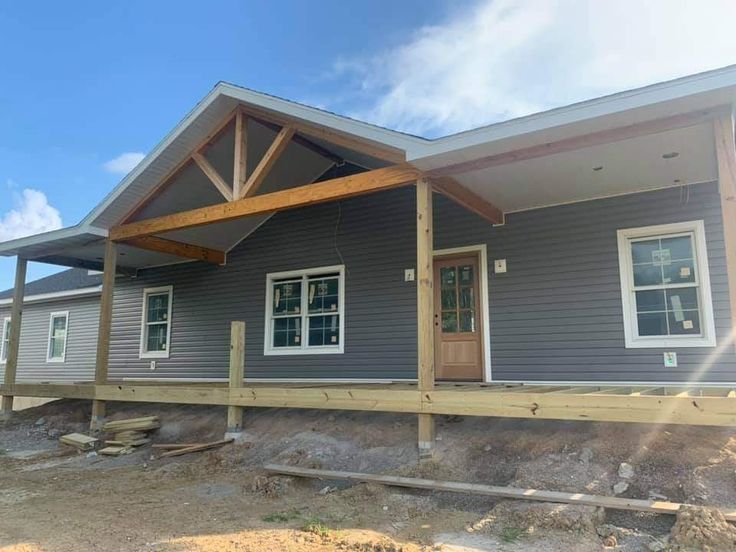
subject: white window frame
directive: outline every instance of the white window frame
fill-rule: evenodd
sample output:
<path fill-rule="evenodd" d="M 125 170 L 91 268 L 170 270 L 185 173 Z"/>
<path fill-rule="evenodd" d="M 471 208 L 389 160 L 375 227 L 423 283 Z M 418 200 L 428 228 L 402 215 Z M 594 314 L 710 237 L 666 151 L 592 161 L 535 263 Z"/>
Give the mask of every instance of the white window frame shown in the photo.
<path fill-rule="evenodd" d="M 626 348 L 666 348 L 689 347 L 716 347 L 716 341 L 707 249 L 704 225 L 702 220 L 684 222 L 618 230 L 617 235 L 621 290 Z M 692 233 L 696 266 L 696 278 L 701 321 L 701 335 L 639 336 L 633 277 L 633 268 L 630 244 L 632 240 L 643 238 L 664 238 L 683 233 Z"/>
<path fill-rule="evenodd" d="M 139 358 L 144 359 L 148 359 L 169 358 L 170 354 L 171 346 L 172 307 L 173 303 L 173 285 L 147 288 L 143 289 L 140 341 Z M 149 295 L 158 295 L 168 293 L 167 333 L 167 346 L 165 351 L 146 351 L 148 329 L 147 312 L 147 303 Z"/>
<path fill-rule="evenodd" d="M 3 317 L 2 328 L 0 332 L 0 364 L 7 364 L 7 356 L 8 352 L 5 347 L 5 343 L 7 339 L 9 346 L 9 332 L 11 317 Z"/>
<path fill-rule="evenodd" d="M 66 354 L 69 331 L 69 311 L 58 311 L 50 313 L 49 322 L 49 330 L 47 344 L 47 352 L 46 363 L 64 363 Z M 66 322 L 65 328 L 64 343 L 61 358 L 55 358 L 51 357 L 51 344 L 54 319 L 57 318 L 65 318 Z"/>
<path fill-rule="evenodd" d="M 266 300 L 264 334 L 264 355 L 300 355 L 323 354 L 344 354 L 345 339 L 345 265 L 340 265 L 329 266 L 282 272 L 270 273 L 266 274 Z M 339 333 L 340 337 L 338 345 L 320 346 L 308 346 L 308 327 L 304 322 L 308 315 L 308 293 L 303 293 L 307 288 L 306 282 L 310 276 L 336 274 L 338 275 L 338 309 L 336 313 L 339 317 Z M 302 279 L 302 305 L 300 314 L 302 319 L 302 338 L 299 347 L 273 347 L 273 334 L 272 330 L 273 316 L 273 285 L 276 280 L 282 280 L 287 278 Z"/>

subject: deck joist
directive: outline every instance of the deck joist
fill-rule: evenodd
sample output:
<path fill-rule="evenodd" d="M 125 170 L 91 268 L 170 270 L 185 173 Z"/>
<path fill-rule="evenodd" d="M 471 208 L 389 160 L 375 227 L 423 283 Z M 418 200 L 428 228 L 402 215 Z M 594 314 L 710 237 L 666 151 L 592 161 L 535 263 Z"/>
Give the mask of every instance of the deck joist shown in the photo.
<path fill-rule="evenodd" d="M 420 391 L 416 385 L 405 383 L 381 384 L 309 384 L 247 383 L 242 388 L 230 388 L 224 383 L 167 383 L 125 382 L 100 384 L 86 383 L 20 383 L 0 387 L 0 395 L 86 399 L 90 400 L 261 407 L 304 408 L 347 410 L 543 419 L 682 424 L 693 425 L 736 426 L 736 390 L 724 387 L 586 386 L 480 385 L 439 384 L 431 391 Z"/>

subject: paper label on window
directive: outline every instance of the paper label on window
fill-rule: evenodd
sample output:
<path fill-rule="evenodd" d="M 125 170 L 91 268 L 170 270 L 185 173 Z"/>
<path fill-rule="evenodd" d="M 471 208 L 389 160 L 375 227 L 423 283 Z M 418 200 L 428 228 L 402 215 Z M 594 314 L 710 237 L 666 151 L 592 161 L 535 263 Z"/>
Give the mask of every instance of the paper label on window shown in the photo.
<path fill-rule="evenodd" d="M 680 272 L 680 277 L 685 278 L 685 277 L 689 277 L 691 273 L 691 271 L 690 267 L 684 266 L 686 267 L 681 267 Z"/>
<path fill-rule="evenodd" d="M 333 343 L 337 343 L 337 336 L 333 336 L 335 335 L 331 336 L 331 342 Z"/>
<path fill-rule="evenodd" d="M 682 322 L 684 319 L 684 313 L 683 311 L 680 297 L 676 295 L 670 297 L 671 304 L 675 319 L 678 322 Z"/>
<path fill-rule="evenodd" d="M 655 266 L 665 265 L 669 265 L 671 261 L 671 253 L 669 249 L 658 250 L 652 251 L 652 261 Z"/>
<path fill-rule="evenodd" d="M 335 310 L 337 309 L 337 305 L 336 304 L 332 304 L 330 308 L 332 309 L 330 310 Z"/>
<path fill-rule="evenodd" d="M 294 342 L 296 343 L 300 343 L 300 336 L 295 336 L 294 338 Z"/>
<path fill-rule="evenodd" d="M 693 321 L 691 320 L 684 320 L 683 323 L 683 328 L 688 330 L 693 329 Z"/>

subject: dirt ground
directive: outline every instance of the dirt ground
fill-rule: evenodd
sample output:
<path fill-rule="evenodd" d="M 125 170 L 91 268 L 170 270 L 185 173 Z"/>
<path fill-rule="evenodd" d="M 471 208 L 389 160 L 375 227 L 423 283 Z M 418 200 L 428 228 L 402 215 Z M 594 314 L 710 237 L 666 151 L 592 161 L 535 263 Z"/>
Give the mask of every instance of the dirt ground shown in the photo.
<path fill-rule="evenodd" d="M 736 550 L 736 530 L 721 518 L 691 510 L 673 529 L 676 517 L 531 502 L 497 501 L 489 498 L 357 484 L 266 476 L 260 467 L 266 462 L 515 486 L 614 495 L 613 486 L 625 482 L 629 487 L 618 496 L 665 499 L 694 504 L 726 507 L 736 505 L 736 440 L 731 429 L 438 417 L 436 462 L 419 466 L 416 459 L 416 417 L 390 414 L 262 409 L 246 412 L 247 444 L 169 459 L 157 459 L 150 446 L 117 458 L 82 454 L 58 444 L 58 436 L 73 431 L 86 432 L 90 413 L 89 401 L 59 401 L 20 412 L 0 429 L 0 552 L 78 551 L 335 551 L 561 551 Z M 218 440 L 224 435 L 225 408 L 107 403 L 111 419 L 156 414 L 163 426 L 151 435 L 155 443 Z M 619 476 L 620 463 L 629 463 L 634 475 Z"/>

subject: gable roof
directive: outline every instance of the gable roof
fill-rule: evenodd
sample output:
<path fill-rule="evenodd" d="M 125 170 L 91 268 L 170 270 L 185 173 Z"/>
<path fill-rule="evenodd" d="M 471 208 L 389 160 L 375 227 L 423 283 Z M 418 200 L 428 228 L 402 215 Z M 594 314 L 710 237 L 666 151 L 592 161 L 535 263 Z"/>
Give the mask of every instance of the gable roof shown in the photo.
<path fill-rule="evenodd" d="M 102 283 L 102 274 L 91 272 L 87 269 L 73 268 L 25 284 L 25 294 L 26 300 L 31 300 L 36 296 L 47 296 L 51 294 L 55 295 L 65 292 L 73 292 L 81 290 L 85 290 L 91 292 L 90 288 L 99 288 Z M 12 298 L 13 292 L 13 288 L 0 292 L 0 300 Z"/>

